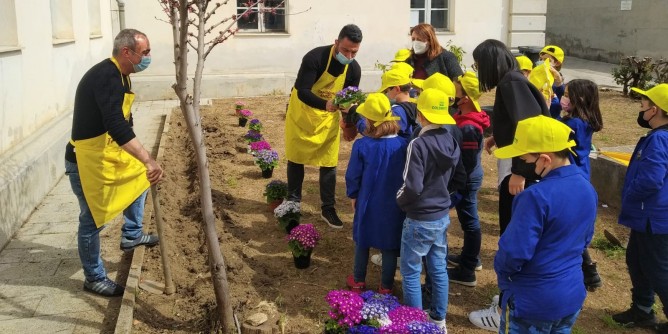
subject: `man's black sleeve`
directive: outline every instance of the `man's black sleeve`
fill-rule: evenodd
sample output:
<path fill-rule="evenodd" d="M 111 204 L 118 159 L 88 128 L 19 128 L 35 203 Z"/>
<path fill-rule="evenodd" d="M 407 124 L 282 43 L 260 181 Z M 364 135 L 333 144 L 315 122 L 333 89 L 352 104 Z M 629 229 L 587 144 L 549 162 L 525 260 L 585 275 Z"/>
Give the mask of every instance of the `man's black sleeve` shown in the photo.
<path fill-rule="evenodd" d="M 103 123 L 106 130 L 115 142 L 120 146 L 124 145 L 136 136 L 129 122 L 124 119 L 122 107 L 126 88 L 121 83 L 120 72 L 119 75 L 108 75 L 101 78 L 94 92 L 96 102 L 101 113 Z M 127 77 L 124 82 L 129 85 Z"/>
<path fill-rule="evenodd" d="M 327 101 L 319 97 L 312 92 L 312 87 L 325 70 L 326 62 L 322 63 L 322 56 L 320 51 L 319 48 L 307 53 L 303 58 L 295 83 L 295 87 L 300 101 L 313 108 L 325 110 Z"/>

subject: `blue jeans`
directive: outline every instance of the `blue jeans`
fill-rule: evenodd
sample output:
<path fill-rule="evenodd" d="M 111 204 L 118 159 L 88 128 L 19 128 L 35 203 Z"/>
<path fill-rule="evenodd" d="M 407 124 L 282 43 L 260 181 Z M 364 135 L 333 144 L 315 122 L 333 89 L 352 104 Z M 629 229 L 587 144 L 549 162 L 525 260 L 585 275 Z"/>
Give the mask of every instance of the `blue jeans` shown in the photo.
<path fill-rule="evenodd" d="M 639 232 L 632 229 L 626 252 L 626 261 L 632 285 L 632 300 L 634 304 L 645 307 L 651 308 L 655 302 L 655 295 L 658 295 L 664 306 L 663 311 L 666 316 L 668 316 L 668 286 L 668 234 L 652 234 L 648 221 L 647 233 Z"/>
<path fill-rule="evenodd" d="M 461 227 L 464 233 L 460 264 L 464 268 L 474 272 L 479 260 L 481 244 L 481 231 L 477 203 L 477 195 L 482 183 L 482 175 L 479 177 L 471 178 L 467 181 L 466 188 L 466 192 L 462 193 L 463 197 L 459 204 L 455 207 Z"/>
<path fill-rule="evenodd" d="M 432 297 L 430 309 L 430 317 L 436 320 L 441 320 L 445 319 L 448 303 L 448 290 L 449 286 L 446 266 L 447 244 L 447 229 L 450 223 L 448 214 L 436 221 L 420 221 L 406 218 L 403 226 L 401 246 L 401 265 L 400 269 L 403 279 L 403 300 L 405 305 L 422 308 L 422 298 L 420 280 L 422 268 L 422 257 L 426 257 L 427 271 L 431 278 L 431 285 Z"/>
<path fill-rule="evenodd" d="M 502 308 L 499 330 L 499 334 L 570 334 L 573 326 L 580 312 L 580 311 L 557 320 L 553 321 L 531 320 L 514 317 L 514 309 L 507 304 L 505 308 Z"/>
<path fill-rule="evenodd" d="M 78 200 L 80 208 L 78 235 L 78 250 L 85 277 L 89 282 L 94 281 L 98 281 L 106 277 L 106 271 L 100 253 L 100 241 L 99 234 L 105 226 L 98 228 L 95 223 L 83 193 L 82 187 L 77 164 L 65 160 L 65 172 L 69 178 L 72 190 Z M 127 208 L 123 212 L 125 222 L 122 228 L 122 237 L 132 240 L 142 236 L 142 222 L 144 211 L 144 207 L 147 190 Z"/>
<path fill-rule="evenodd" d="M 381 250 L 382 259 L 381 276 L 381 284 L 384 289 L 392 289 L 396 270 L 397 262 L 398 250 Z M 369 248 L 356 246 L 355 249 L 354 259 L 353 276 L 355 282 L 365 282 L 366 275 L 369 256 Z"/>

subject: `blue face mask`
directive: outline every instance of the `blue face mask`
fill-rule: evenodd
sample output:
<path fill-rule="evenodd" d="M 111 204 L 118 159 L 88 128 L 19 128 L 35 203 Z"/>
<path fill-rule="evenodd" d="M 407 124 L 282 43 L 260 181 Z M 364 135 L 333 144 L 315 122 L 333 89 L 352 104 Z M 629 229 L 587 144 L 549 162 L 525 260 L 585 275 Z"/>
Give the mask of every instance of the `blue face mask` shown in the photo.
<path fill-rule="evenodd" d="M 350 64 L 354 59 L 354 58 L 349 59 L 339 52 L 337 52 L 337 53 L 335 56 L 336 60 L 340 62 L 341 64 L 346 65 Z"/>
<path fill-rule="evenodd" d="M 142 55 L 141 61 L 137 64 L 133 64 L 133 66 L 135 73 L 140 72 L 148 68 L 151 62 L 151 56 L 148 56 L 144 55 L 143 57 Z"/>

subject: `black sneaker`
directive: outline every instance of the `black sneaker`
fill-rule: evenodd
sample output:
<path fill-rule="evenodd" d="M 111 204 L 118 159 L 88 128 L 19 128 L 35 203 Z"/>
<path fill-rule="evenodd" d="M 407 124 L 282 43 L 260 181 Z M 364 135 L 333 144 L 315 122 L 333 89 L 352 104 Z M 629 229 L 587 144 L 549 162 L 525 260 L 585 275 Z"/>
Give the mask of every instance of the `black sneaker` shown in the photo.
<path fill-rule="evenodd" d="M 343 227 L 343 223 L 339 218 L 334 208 L 329 208 L 325 209 L 322 209 L 321 216 L 329 226 L 336 229 L 340 229 Z"/>
<path fill-rule="evenodd" d="M 593 292 L 598 288 L 602 286 L 602 282 L 600 277 L 597 271 L 596 263 L 592 263 L 587 265 L 583 263 L 582 267 L 584 276 L 584 282 L 586 289 Z"/>
<path fill-rule="evenodd" d="M 124 251 L 130 251 L 139 246 L 144 245 L 147 247 L 151 247 L 156 245 L 160 242 L 158 236 L 151 234 L 142 234 L 139 238 L 131 240 L 124 237 L 121 240 L 120 249 Z"/>
<path fill-rule="evenodd" d="M 108 297 L 122 296 L 125 289 L 122 285 L 118 284 L 111 280 L 107 277 L 99 281 L 90 282 L 85 278 L 83 290 L 100 295 Z"/>
<path fill-rule="evenodd" d="M 448 273 L 448 277 L 450 282 L 470 287 L 475 287 L 477 284 L 476 276 L 474 271 L 468 270 L 461 267 L 447 269 Z"/>
<path fill-rule="evenodd" d="M 654 310 L 648 313 L 643 311 L 632 304 L 630 309 L 626 311 L 616 314 L 612 315 L 612 319 L 619 324 L 625 327 L 631 328 L 634 327 L 654 327 L 656 324 L 656 319 Z"/>
<path fill-rule="evenodd" d="M 447 264 L 455 268 L 460 266 L 461 256 L 461 255 L 454 254 L 450 255 L 451 254 L 447 255 Z M 475 268 L 475 271 L 481 271 L 482 269 L 482 264 L 480 258 L 478 258 L 478 261 Z"/>

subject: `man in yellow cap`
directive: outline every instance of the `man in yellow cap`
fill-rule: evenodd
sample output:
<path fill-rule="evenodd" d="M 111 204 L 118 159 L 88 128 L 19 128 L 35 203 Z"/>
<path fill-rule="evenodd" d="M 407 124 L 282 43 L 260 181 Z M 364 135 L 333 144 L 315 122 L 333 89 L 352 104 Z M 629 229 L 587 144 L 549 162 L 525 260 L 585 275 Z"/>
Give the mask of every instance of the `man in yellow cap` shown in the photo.
<path fill-rule="evenodd" d="M 403 227 L 401 247 L 401 264 L 400 269 L 403 279 L 403 298 L 405 305 L 422 308 L 422 298 L 420 280 L 420 275 L 422 268 L 422 257 L 426 257 L 427 271 L 431 278 L 430 286 L 432 297 L 429 313 L 430 320 L 435 323 L 442 329 L 446 329 L 445 320 L 448 301 L 448 282 L 446 266 L 447 244 L 447 228 L 450 222 L 449 216 L 450 200 L 448 185 L 460 155 L 460 150 L 454 139 L 442 125 L 456 123 L 448 112 L 449 98 L 445 93 L 435 89 L 425 89 L 418 98 L 418 120 L 423 127 L 418 136 L 410 142 L 407 152 L 407 160 L 404 170 L 404 182 L 397 194 L 397 203 L 407 216 Z"/>
<path fill-rule="evenodd" d="M 547 45 L 540 51 L 539 56 L 541 61 L 544 61 L 549 58 L 550 60 L 550 71 L 554 79 L 552 90 L 554 94 L 551 100 L 547 101 L 549 104 L 550 113 L 553 118 L 559 118 L 561 110 L 560 100 L 565 91 L 565 80 L 560 72 L 564 59 L 564 51 L 560 47 L 553 45 Z"/>
<path fill-rule="evenodd" d="M 502 313 L 498 333 L 569 333 L 579 314 L 586 296 L 586 291 L 582 277 L 582 252 L 593 237 L 597 206 L 597 195 L 592 185 L 581 172 L 578 166 L 570 164 L 569 157 L 575 144 L 570 127 L 552 118 L 541 115 L 519 121 L 512 144 L 495 150 L 494 155 L 500 159 L 517 157 L 535 166 L 535 172 L 542 177 L 541 181 L 518 194 L 514 200 L 511 221 L 499 241 L 499 249 L 495 257 L 494 265 L 501 294 L 500 303 Z"/>
<path fill-rule="evenodd" d="M 630 309 L 612 316 L 613 320 L 625 326 L 634 327 L 653 327 L 656 322 L 654 309 L 655 293 L 664 305 L 663 312 L 668 317 L 668 251 L 668 84 L 664 83 L 645 91 L 637 88 L 631 89 L 642 96 L 637 122 L 639 126 L 650 129 L 649 133 L 641 138 L 637 144 L 628 166 L 622 192 L 622 208 L 618 220 L 619 224 L 630 228 L 631 232 L 626 254 L 626 261 L 632 285 L 632 305 Z M 668 324 L 664 323 L 657 328 L 657 333 L 668 333 Z"/>
<path fill-rule="evenodd" d="M 482 236 L 478 214 L 477 199 L 477 193 L 481 186 L 483 177 L 483 169 L 481 163 L 481 156 L 484 130 L 490 126 L 489 116 L 481 110 L 478 99 L 481 95 L 478 78 L 474 72 L 466 71 L 455 83 L 458 111 L 453 116 L 461 133 L 461 159 L 466 175 L 464 188 L 458 192 L 462 198 L 455 206 L 459 222 L 464 233 L 464 242 L 461 255 L 453 254 L 448 254 L 448 264 L 455 267 L 447 270 L 450 282 L 472 287 L 477 285 L 475 270 L 481 270 L 482 266 L 479 256 Z"/>

